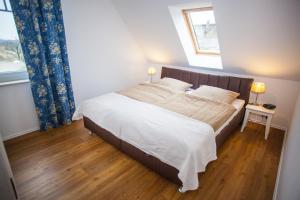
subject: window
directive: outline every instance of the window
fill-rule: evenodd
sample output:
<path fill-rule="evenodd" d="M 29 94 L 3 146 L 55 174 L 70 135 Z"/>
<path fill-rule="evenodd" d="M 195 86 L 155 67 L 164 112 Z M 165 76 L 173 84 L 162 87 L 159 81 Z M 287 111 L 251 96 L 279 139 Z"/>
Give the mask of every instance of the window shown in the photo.
<path fill-rule="evenodd" d="M 220 54 L 220 50 L 218 41 L 216 25 L 214 15 L 213 8 L 211 7 L 207 7 L 203 8 L 200 8 L 183 10 L 184 17 L 189 30 L 194 47 L 197 54 L 207 54 L 218 55 Z"/>
<path fill-rule="evenodd" d="M 23 80 L 28 78 L 26 70 L 26 67 L 20 43 L 13 16 L 9 0 L 0 0 L 0 22 L 1 26 L 0 33 L 0 82 L 7 82 L 12 81 Z"/>
<path fill-rule="evenodd" d="M 214 14 L 211 3 L 208 1 L 199 1 L 195 3 L 191 3 L 181 4 L 169 6 L 170 14 L 172 18 L 181 43 L 188 62 L 190 66 L 206 68 L 223 69 L 222 59 L 221 57 L 217 34 L 216 25 Z"/>

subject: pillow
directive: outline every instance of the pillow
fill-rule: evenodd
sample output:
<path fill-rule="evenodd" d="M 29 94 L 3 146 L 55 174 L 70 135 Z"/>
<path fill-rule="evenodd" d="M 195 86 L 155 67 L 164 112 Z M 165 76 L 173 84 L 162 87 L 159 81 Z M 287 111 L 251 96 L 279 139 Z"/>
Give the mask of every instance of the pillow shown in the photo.
<path fill-rule="evenodd" d="M 193 85 L 190 84 L 183 81 L 181 81 L 176 79 L 170 78 L 168 78 L 164 77 L 166 78 L 160 79 L 160 81 L 155 84 L 158 84 L 164 86 L 165 86 L 174 90 L 183 91 L 183 92 L 187 90 L 187 89 L 192 87 Z"/>
<path fill-rule="evenodd" d="M 241 94 L 231 91 L 220 88 L 215 87 L 211 86 L 203 85 L 197 89 L 192 92 L 192 94 L 198 96 L 206 98 L 211 100 L 225 103 L 230 104 Z"/>

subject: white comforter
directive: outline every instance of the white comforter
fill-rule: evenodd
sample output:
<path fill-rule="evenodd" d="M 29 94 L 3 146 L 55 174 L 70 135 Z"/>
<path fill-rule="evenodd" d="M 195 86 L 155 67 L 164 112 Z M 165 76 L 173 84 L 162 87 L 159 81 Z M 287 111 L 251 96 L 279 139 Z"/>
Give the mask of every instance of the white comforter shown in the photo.
<path fill-rule="evenodd" d="M 80 105 L 74 114 L 73 120 L 78 120 L 84 115 L 103 128 L 107 130 L 119 138 L 125 141 L 147 153 L 174 167 L 179 170 L 178 178 L 182 181 L 183 185 L 180 189 L 181 193 L 190 190 L 194 190 L 198 188 L 198 172 L 204 172 L 207 164 L 211 161 L 216 159 L 216 146 L 213 128 L 207 124 L 184 116 L 161 108 L 150 104 L 145 103 L 114 93 L 109 93 L 86 101 Z"/>

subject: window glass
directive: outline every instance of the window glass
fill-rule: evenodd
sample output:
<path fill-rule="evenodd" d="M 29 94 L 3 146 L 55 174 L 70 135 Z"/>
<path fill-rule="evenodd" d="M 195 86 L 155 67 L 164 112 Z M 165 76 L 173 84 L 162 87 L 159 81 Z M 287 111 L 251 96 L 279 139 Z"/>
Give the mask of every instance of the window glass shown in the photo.
<path fill-rule="evenodd" d="M 218 43 L 217 29 L 214 14 L 212 8 L 201 8 L 197 9 L 185 10 L 184 13 L 186 18 L 187 24 L 191 33 L 189 34 L 191 34 L 196 51 L 196 53 L 216 54 L 220 54 L 219 41 Z"/>
<path fill-rule="evenodd" d="M 17 32 L 13 16 L 11 12 L 8 12 L 0 11 L 0 22 L 1 26 L 0 33 L 0 73 L 9 72 L 16 72 L 25 71 L 26 69 L 25 65 L 22 51 Z"/>
<path fill-rule="evenodd" d="M 0 0 L 0 9 L 5 10 L 5 8 L 4 1 L 2 0 Z"/>
<path fill-rule="evenodd" d="M 11 11 L 11 7 L 10 2 L 11 1 L 7 0 L 6 1 L 7 10 Z"/>
<path fill-rule="evenodd" d="M 213 51 L 218 52 L 220 51 L 219 46 L 216 25 L 214 15 L 212 9 L 211 11 L 191 12 L 190 15 L 191 21 L 195 32 L 196 40 L 198 46 L 200 50 L 207 51 Z"/>

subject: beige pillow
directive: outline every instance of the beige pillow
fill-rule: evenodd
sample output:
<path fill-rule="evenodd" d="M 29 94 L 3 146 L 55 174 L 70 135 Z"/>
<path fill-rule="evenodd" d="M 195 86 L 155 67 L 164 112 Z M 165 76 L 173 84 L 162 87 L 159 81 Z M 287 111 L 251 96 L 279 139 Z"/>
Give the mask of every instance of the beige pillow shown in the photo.
<path fill-rule="evenodd" d="M 170 78 L 165 78 L 167 77 L 163 78 L 158 82 L 155 84 L 157 84 L 168 87 L 168 88 L 179 91 L 186 91 L 187 89 L 192 87 L 193 85 L 176 79 Z"/>
<path fill-rule="evenodd" d="M 210 99 L 211 100 L 225 103 L 230 104 L 241 94 L 235 92 L 212 86 L 202 85 L 197 89 L 192 92 L 192 94 L 198 96 Z"/>

